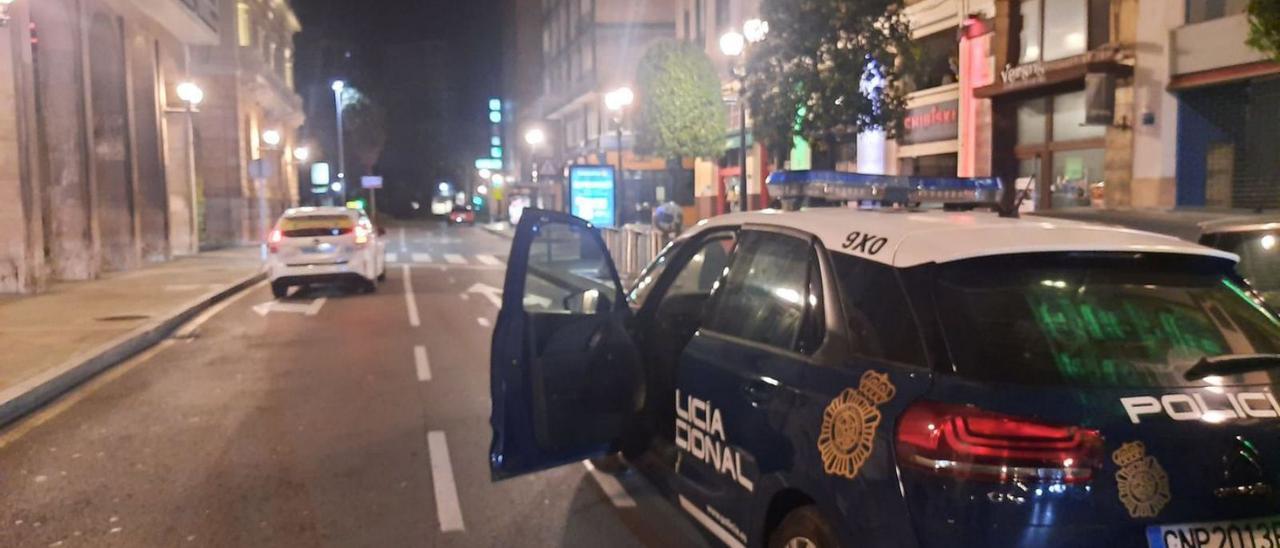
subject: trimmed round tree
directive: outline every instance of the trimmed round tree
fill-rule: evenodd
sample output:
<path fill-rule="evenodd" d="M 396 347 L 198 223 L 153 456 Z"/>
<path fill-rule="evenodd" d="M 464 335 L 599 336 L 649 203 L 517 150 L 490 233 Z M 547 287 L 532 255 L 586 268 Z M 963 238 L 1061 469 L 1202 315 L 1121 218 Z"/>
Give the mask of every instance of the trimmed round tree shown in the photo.
<path fill-rule="evenodd" d="M 644 153 L 675 160 L 685 157 L 709 157 L 719 155 L 724 149 L 726 129 L 724 107 L 721 100 L 720 83 L 715 67 L 704 51 L 690 43 L 673 40 L 665 40 L 656 43 L 647 50 L 637 67 L 636 83 L 639 101 L 637 124 L 637 149 Z"/>

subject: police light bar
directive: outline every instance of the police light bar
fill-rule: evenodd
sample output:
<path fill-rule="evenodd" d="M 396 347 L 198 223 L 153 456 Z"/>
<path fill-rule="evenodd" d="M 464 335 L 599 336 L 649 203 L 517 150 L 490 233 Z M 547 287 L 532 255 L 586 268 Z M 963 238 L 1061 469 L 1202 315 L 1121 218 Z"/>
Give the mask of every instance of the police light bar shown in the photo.
<path fill-rule="evenodd" d="M 993 206 L 999 203 L 1001 184 L 1000 178 L 959 178 L 880 175 L 833 171 L 806 171 L 776 171 L 767 178 L 771 194 L 783 199 L 819 198 L 831 201 L 876 201 L 887 204 L 912 205 L 926 203 L 972 206 Z"/>

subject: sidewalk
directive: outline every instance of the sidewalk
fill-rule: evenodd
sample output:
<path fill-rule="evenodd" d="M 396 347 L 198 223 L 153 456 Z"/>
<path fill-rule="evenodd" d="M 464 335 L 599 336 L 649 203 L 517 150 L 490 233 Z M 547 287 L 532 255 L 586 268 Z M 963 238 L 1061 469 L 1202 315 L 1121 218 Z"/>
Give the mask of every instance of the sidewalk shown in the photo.
<path fill-rule="evenodd" d="M 59 283 L 37 296 L 0 296 L 0 426 L 34 409 L 99 372 L 166 338 L 174 329 L 214 303 L 260 279 L 262 271 L 259 247 L 244 247 L 203 253 L 131 271 L 111 274 L 94 281 Z"/>

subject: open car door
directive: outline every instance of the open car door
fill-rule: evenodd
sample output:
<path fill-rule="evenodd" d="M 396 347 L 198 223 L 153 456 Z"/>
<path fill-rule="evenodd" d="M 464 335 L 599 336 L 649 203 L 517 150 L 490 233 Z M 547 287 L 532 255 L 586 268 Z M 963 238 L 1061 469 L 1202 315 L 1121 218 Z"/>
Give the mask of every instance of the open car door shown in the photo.
<path fill-rule="evenodd" d="M 496 481 L 598 455 L 611 449 L 641 408 L 644 393 L 642 364 L 625 326 L 631 314 L 613 262 L 598 231 L 586 221 L 563 213 L 526 209 L 518 225 L 507 266 L 502 305 L 494 331 L 491 352 L 491 476 Z"/>

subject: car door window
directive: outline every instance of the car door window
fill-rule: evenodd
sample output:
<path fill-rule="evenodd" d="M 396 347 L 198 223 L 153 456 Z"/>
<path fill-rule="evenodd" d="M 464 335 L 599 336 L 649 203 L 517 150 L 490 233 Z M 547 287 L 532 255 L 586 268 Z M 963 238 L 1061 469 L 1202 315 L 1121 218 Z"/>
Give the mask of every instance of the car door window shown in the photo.
<path fill-rule="evenodd" d="M 593 314 L 609 311 L 618 289 L 614 284 L 609 258 L 603 248 L 596 243 L 590 228 L 563 224 L 546 224 L 537 231 L 531 244 L 523 298 L 524 308 L 527 312 Z"/>
<path fill-rule="evenodd" d="M 712 291 L 714 285 L 727 267 L 734 242 L 732 235 L 725 235 L 704 241 L 698 250 L 684 265 L 666 292 L 667 296 L 678 294 L 702 294 L 709 295 Z"/>
<path fill-rule="evenodd" d="M 709 330 L 786 350 L 814 351 L 812 338 L 800 345 L 800 336 L 810 312 L 818 308 L 821 301 L 820 284 L 810 285 L 811 274 L 815 272 L 813 247 L 809 241 L 779 233 L 755 231 L 744 234 L 724 283 L 717 294 L 706 325 Z"/>
<path fill-rule="evenodd" d="M 833 270 L 840 289 L 842 304 L 854 352 L 859 355 L 914 365 L 926 365 L 920 331 L 911 311 L 905 292 L 892 267 L 842 253 L 831 253 Z"/>

